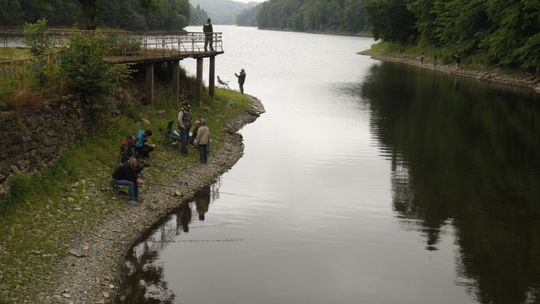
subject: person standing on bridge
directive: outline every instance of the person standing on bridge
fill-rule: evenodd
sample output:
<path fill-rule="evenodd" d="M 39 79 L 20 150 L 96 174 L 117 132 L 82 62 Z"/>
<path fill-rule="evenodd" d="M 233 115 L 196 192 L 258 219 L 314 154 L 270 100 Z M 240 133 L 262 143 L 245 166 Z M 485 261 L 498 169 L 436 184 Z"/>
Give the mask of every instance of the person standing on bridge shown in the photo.
<path fill-rule="evenodd" d="M 246 75 L 244 68 L 243 70 L 242 68 L 239 74 L 234 73 L 236 74 L 235 75 L 238 79 L 239 87 L 242 94 L 244 94 L 244 90 L 243 86 L 245 81 Z"/>
<path fill-rule="evenodd" d="M 210 47 L 210 51 L 212 52 L 214 51 L 213 44 L 213 27 L 211 23 L 211 19 L 209 17 L 206 23 L 203 25 L 203 30 L 205 37 L 204 51 L 207 52 L 208 48 L 208 44 Z"/>

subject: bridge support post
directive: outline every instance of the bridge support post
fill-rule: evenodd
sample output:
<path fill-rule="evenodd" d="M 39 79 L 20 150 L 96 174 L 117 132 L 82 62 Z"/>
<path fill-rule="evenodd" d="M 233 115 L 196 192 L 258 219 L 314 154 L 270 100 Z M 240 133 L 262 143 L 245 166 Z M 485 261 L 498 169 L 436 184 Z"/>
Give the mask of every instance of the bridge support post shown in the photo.
<path fill-rule="evenodd" d="M 196 94 L 197 100 L 202 108 L 202 100 L 203 80 L 203 58 L 197 58 L 197 62 L 196 89 Z"/>
<path fill-rule="evenodd" d="M 209 95 L 212 97 L 216 96 L 215 95 L 215 56 L 211 56 L 210 58 L 209 73 Z"/>
<path fill-rule="evenodd" d="M 154 96 L 154 65 L 153 63 L 150 63 L 146 64 L 146 100 L 148 104 L 153 104 Z"/>
<path fill-rule="evenodd" d="M 179 65 L 180 61 L 178 60 L 174 60 L 176 61 L 172 61 L 173 66 L 172 69 L 173 76 L 172 74 L 173 88 L 173 96 L 174 100 L 177 105 L 179 104 L 180 92 L 180 73 L 179 75 L 180 69 Z"/>

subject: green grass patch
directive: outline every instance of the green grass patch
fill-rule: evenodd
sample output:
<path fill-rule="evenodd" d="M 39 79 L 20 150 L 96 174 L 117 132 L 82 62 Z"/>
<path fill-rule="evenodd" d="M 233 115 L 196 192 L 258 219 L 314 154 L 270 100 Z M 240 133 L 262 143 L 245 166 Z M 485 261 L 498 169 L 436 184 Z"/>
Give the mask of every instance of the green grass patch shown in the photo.
<path fill-rule="evenodd" d="M 0 301 L 17 302 L 23 294 L 33 298 L 40 292 L 51 275 L 59 274 L 56 264 L 66 255 L 74 239 L 92 227 L 107 214 L 125 206 L 128 197 L 117 198 L 109 189 L 112 171 L 116 168 L 120 142 L 128 134 L 134 134 L 139 129 L 152 129 L 154 134 L 150 139 L 156 144 L 156 149 L 151 156 L 150 166 L 143 171 L 142 178 L 149 182 L 150 186 L 169 179 L 184 168 L 198 164 L 199 160 L 195 149 L 191 149 L 188 157 L 181 157 L 177 146 L 165 145 L 161 144 L 163 138 L 157 129 L 166 127 L 168 121 L 174 120 L 176 125 L 177 109 L 174 103 L 163 100 L 151 106 L 135 106 L 124 110 L 124 115 L 112 120 L 97 132 L 80 141 L 73 143 L 54 164 L 44 168 L 35 174 L 20 174 L 14 177 L 10 195 L 0 198 Z M 223 142 L 224 136 L 223 126 L 226 121 L 246 111 L 251 106 L 248 98 L 233 91 L 217 89 L 215 98 L 204 97 L 204 110 L 197 104 L 192 102 L 193 120 L 203 117 L 207 120 L 212 134 L 212 150 L 217 151 Z M 148 126 L 141 122 L 143 118 L 151 122 Z M 144 197 L 145 186 L 141 190 Z"/>

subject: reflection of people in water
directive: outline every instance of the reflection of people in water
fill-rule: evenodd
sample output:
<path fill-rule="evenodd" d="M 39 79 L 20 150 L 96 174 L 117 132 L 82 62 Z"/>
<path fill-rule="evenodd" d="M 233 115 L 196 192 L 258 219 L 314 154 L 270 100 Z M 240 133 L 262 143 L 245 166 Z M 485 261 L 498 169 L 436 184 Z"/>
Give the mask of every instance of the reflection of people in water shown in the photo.
<path fill-rule="evenodd" d="M 205 219 L 205 213 L 209 211 L 208 210 L 210 202 L 210 187 L 204 187 L 204 188 L 196 192 L 194 198 L 198 215 L 200 221 L 204 221 Z"/>
<path fill-rule="evenodd" d="M 189 232 L 189 225 L 191 221 L 192 215 L 192 211 L 190 206 L 189 203 L 183 203 L 179 208 L 177 212 L 177 235 L 181 226 L 183 231 L 184 232 L 186 233 Z"/>

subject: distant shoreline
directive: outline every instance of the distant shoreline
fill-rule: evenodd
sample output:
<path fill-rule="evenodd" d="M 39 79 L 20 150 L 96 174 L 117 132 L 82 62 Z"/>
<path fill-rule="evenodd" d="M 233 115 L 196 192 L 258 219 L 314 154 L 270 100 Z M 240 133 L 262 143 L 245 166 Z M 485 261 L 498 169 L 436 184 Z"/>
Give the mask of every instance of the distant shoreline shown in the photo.
<path fill-rule="evenodd" d="M 501 69 L 486 67 L 480 67 L 462 66 L 456 67 L 455 64 L 446 64 L 434 63 L 433 58 L 424 58 L 423 63 L 420 57 L 402 53 L 386 53 L 382 54 L 371 50 L 364 50 L 357 54 L 368 56 L 375 59 L 392 62 L 402 63 L 426 69 L 430 69 L 452 75 L 474 79 L 514 87 L 530 90 L 536 94 L 540 94 L 540 80 L 534 75 L 529 73 L 517 71 L 506 71 Z"/>
<path fill-rule="evenodd" d="M 373 37 L 373 36 L 368 33 L 351 33 L 345 32 L 319 31 L 302 31 L 290 29 L 274 28 L 259 28 L 255 26 L 257 29 L 262 30 L 276 31 L 287 32 L 303 33 L 312 34 L 331 35 L 338 36 L 343 36 L 362 37 L 368 38 Z"/>

